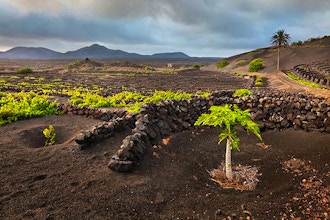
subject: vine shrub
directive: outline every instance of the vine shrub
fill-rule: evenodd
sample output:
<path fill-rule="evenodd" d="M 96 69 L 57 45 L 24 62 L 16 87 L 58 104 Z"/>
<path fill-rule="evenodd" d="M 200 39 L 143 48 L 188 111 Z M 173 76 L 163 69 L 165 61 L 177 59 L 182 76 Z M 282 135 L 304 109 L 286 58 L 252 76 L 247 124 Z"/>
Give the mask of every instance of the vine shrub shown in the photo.
<path fill-rule="evenodd" d="M 150 103 L 154 103 L 158 104 L 160 101 L 167 100 L 187 100 L 191 98 L 192 96 L 193 95 L 180 91 L 176 92 L 170 91 L 156 91 L 150 96 L 145 96 L 144 99 L 131 105 L 128 105 L 125 109 L 129 112 L 140 112 L 140 106 L 143 104 Z"/>
<path fill-rule="evenodd" d="M 257 72 L 262 69 L 264 68 L 262 63 L 263 61 L 263 59 L 261 58 L 255 58 L 257 59 L 253 59 L 249 64 L 249 70 L 247 71 L 252 72 Z"/>
<path fill-rule="evenodd" d="M 193 69 L 199 69 L 200 67 L 200 65 L 196 64 L 194 64 L 190 67 Z"/>
<path fill-rule="evenodd" d="M 31 68 L 25 67 L 23 68 L 22 68 L 18 70 L 17 71 L 18 74 L 26 74 L 34 72 L 33 71 Z"/>
<path fill-rule="evenodd" d="M 232 96 L 235 97 L 242 97 L 247 96 L 251 96 L 254 94 L 248 89 L 239 89 L 235 90 L 235 91 Z"/>
<path fill-rule="evenodd" d="M 242 66 L 246 64 L 246 60 L 242 59 L 244 60 L 239 60 L 235 62 L 235 65 L 238 66 Z"/>
<path fill-rule="evenodd" d="M 93 92 L 83 91 L 75 91 L 71 96 L 69 100 L 70 104 L 80 106 L 84 106 L 96 108 L 105 107 L 124 107 L 129 112 L 139 112 L 141 104 L 152 103 L 158 103 L 163 100 L 168 100 L 172 99 L 177 100 L 186 100 L 190 99 L 193 95 L 180 91 L 175 92 L 171 91 L 155 91 L 151 94 L 144 95 L 139 93 L 126 91 L 116 94 L 112 96 L 104 97 Z M 207 92 L 197 92 L 194 96 L 205 97 L 210 94 Z"/>
<path fill-rule="evenodd" d="M 261 76 L 257 76 L 255 81 L 255 85 L 256 87 L 260 87 L 263 86 L 263 80 Z"/>
<path fill-rule="evenodd" d="M 45 146 L 49 146 L 54 144 L 55 142 L 55 138 L 56 136 L 54 127 L 51 125 L 49 125 L 49 127 L 44 129 L 43 132 L 44 135 L 47 140 L 46 139 Z"/>
<path fill-rule="evenodd" d="M 228 64 L 229 66 L 229 62 L 224 60 L 222 61 L 217 64 L 217 68 L 223 68 L 227 66 Z"/>
<path fill-rule="evenodd" d="M 14 122 L 20 120 L 28 119 L 36 117 L 56 114 L 60 114 L 60 111 L 55 101 L 53 102 L 48 101 L 49 97 L 46 95 L 40 95 L 32 91 L 28 92 L 23 91 L 18 93 L 0 93 L 0 126 L 9 123 Z"/>
<path fill-rule="evenodd" d="M 322 88 L 321 86 L 316 83 L 312 82 L 309 82 L 298 77 L 291 73 L 287 73 L 287 76 L 292 79 L 297 81 L 305 85 L 316 88 Z"/>

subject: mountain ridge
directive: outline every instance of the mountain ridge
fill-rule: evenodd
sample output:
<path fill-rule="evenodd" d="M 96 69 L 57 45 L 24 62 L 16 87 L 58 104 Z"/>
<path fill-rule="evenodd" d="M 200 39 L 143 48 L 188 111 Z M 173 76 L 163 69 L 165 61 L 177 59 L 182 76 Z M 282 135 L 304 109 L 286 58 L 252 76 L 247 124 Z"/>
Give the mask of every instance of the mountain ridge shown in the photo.
<path fill-rule="evenodd" d="M 25 47 L 21 46 L 15 47 L 3 52 L 0 51 L 0 58 L 15 59 L 81 59 L 85 58 L 98 59 L 188 59 L 193 58 L 182 52 L 157 53 L 150 55 L 143 55 L 136 53 L 131 53 L 121 50 L 114 50 L 98 44 L 92 44 L 92 45 L 80 48 L 74 51 L 69 51 L 62 53 L 57 51 L 42 47 Z"/>

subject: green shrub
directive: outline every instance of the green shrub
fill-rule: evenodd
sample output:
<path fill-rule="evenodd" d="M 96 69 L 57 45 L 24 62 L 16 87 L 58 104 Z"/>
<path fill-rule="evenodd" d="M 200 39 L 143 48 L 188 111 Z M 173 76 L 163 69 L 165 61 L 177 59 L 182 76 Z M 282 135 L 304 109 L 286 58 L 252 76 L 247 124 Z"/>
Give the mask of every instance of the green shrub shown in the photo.
<path fill-rule="evenodd" d="M 260 87 L 263 86 L 263 80 L 261 76 L 257 76 L 255 81 L 255 85 L 256 87 Z"/>
<path fill-rule="evenodd" d="M 242 66 L 246 64 L 246 60 L 239 60 L 235 62 L 235 65 L 238 66 Z"/>
<path fill-rule="evenodd" d="M 263 86 L 263 82 L 257 81 L 259 82 L 255 82 L 255 86 L 258 87 L 262 87 Z"/>
<path fill-rule="evenodd" d="M 249 66 L 249 70 L 247 71 L 252 72 L 257 72 L 262 69 L 263 69 L 263 63 L 262 65 L 263 59 L 259 58 L 255 58 L 257 59 L 253 59 L 250 63 Z"/>
<path fill-rule="evenodd" d="M 201 66 L 197 64 L 193 64 L 191 68 L 195 69 L 199 69 L 200 67 Z"/>
<path fill-rule="evenodd" d="M 235 97 L 242 97 L 247 96 L 251 96 L 254 94 L 248 89 L 239 89 L 235 90 L 235 91 L 232 96 Z"/>
<path fill-rule="evenodd" d="M 25 74 L 32 73 L 33 72 L 31 68 L 25 67 L 23 68 L 22 68 L 18 70 L 17 71 L 18 74 Z"/>
<path fill-rule="evenodd" d="M 68 69 L 72 69 L 79 66 L 80 62 L 79 60 L 77 60 L 70 62 L 68 65 Z"/>
<path fill-rule="evenodd" d="M 176 71 L 171 70 L 167 71 L 164 70 L 163 69 L 162 74 L 175 75 L 179 73 Z"/>
<path fill-rule="evenodd" d="M 222 61 L 217 64 L 217 68 L 223 68 L 228 65 L 229 65 L 229 62 L 228 62 L 224 60 Z"/>
<path fill-rule="evenodd" d="M 145 66 L 144 69 L 146 72 L 149 72 L 153 70 L 151 66 Z"/>

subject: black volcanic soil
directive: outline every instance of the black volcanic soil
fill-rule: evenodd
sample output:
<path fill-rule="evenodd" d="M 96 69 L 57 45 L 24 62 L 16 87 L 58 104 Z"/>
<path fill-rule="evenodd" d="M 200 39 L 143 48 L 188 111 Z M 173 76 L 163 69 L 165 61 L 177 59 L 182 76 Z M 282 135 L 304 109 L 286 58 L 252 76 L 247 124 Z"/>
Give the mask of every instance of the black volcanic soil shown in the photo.
<path fill-rule="evenodd" d="M 74 115 L 62 115 L 37 118 L 0 126 L 0 219 L 224 219 L 228 217 L 247 219 L 282 219 L 328 219 L 330 210 L 329 202 L 330 178 L 329 168 L 330 164 L 330 134 L 289 130 L 281 131 L 267 131 L 261 134 L 265 143 L 271 146 L 265 149 L 258 146 L 259 140 L 239 129 L 241 141 L 241 151 L 233 151 L 233 163 L 258 167 L 261 174 L 256 190 L 250 191 L 241 191 L 233 189 L 223 189 L 210 179 L 207 171 L 217 167 L 224 157 L 224 144 L 217 145 L 219 130 L 206 128 L 202 130 L 194 129 L 174 134 L 170 138 L 169 143 L 163 142 L 156 148 L 149 150 L 144 159 L 131 173 L 116 173 L 107 168 L 107 163 L 121 144 L 122 139 L 132 131 L 128 130 L 121 133 L 115 133 L 112 137 L 81 151 L 72 139 L 81 131 L 101 122 L 99 121 Z M 193 71 L 175 75 L 166 74 L 150 75 L 140 75 L 135 77 L 111 76 L 107 80 L 101 79 L 104 75 L 90 75 L 86 74 L 54 76 L 78 83 L 97 83 L 107 85 L 122 85 L 137 89 L 180 89 L 185 91 L 234 89 L 245 85 L 248 80 L 217 72 Z M 44 139 L 41 131 L 50 124 L 54 125 L 57 136 L 54 146 L 44 147 Z M 38 77 L 44 77 L 46 81 L 52 79 L 51 73 L 38 73 Z"/>

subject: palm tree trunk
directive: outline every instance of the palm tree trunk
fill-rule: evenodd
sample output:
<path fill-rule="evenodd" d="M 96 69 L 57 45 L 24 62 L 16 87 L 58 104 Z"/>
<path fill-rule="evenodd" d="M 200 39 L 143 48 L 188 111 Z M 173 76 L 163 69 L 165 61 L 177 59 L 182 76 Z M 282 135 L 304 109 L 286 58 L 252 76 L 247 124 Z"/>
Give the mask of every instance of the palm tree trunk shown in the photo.
<path fill-rule="evenodd" d="M 230 145 L 231 141 L 230 138 L 227 138 L 226 148 L 225 161 L 225 166 L 226 176 L 228 179 L 232 179 L 233 178 L 231 162 L 231 150 Z"/>
<path fill-rule="evenodd" d="M 278 50 L 277 63 L 277 71 L 281 70 L 280 69 L 280 46 L 278 46 Z"/>

